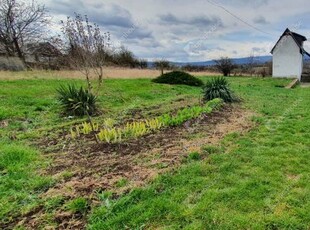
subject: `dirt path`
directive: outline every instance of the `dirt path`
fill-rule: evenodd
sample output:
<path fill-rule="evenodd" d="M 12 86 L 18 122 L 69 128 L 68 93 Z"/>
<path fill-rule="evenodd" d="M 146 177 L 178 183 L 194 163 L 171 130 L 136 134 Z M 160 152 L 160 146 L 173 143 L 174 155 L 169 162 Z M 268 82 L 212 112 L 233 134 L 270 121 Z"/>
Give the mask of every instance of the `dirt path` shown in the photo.
<path fill-rule="evenodd" d="M 67 200 L 82 196 L 88 198 L 94 206 L 98 203 L 96 193 L 104 191 L 112 191 L 117 195 L 128 191 L 132 188 L 142 186 L 161 173 L 178 167 L 190 152 L 200 152 L 202 146 L 209 145 L 217 145 L 224 136 L 230 133 L 243 133 L 248 131 L 253 125 L 250 120 L 254 114 L 244 110 L 236 106 L 226 106 L 226 107 L 209 115 L 205 115 L 199 119 L 186 122 L 182 127 L 169 128 L 123 144 L 108 145 L 108 144 L 97 145 L 89 140 L 83 140 L 83 145 L 75 142 L 69 143 L 63 150 L 47 154 L 47 156 L 53 158 L 53 166 L 47 170 L 46 174 L 53 175 L 57 178 L 63 178 L 55 186 L 42 195 L 42 198 L 61 196 L 65 197 Z M 56 212 L 54 219 L 58 224 L 58 229 L 83 229 L 85 225 L 85 219 L 80 216 L 75 216 L 61 209 Z M 29 215 L 22 221 L 28 226 L 35 227 L 42 222 L 43 209 Z M 123 186 L 119 186 L 120 181 L 126 182 Z M 65 172 L 68 176 L 63 176 Z"/>

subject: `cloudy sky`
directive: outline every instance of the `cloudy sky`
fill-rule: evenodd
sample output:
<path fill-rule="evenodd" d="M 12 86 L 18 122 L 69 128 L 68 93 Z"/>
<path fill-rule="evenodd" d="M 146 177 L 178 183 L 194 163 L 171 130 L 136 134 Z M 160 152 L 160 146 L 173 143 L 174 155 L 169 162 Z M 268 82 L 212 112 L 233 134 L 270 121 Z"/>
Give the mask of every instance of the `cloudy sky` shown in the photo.
<path fill-rule="evenodd" d="M 237 57 L 268 55 L 272 47 L 279 37 L 287 27 L 296 32 L 300 33 L 310 39 L 310 0 L 195 0 L 65 0 L 40 0 L 39 2 L 45 4 L 56 23 L 75 12 L 88 15 L 91 21 L 95 22 L 101 26 L 103 31 L 109 31 L 115 45 L 122 44 L 130 49 L 136 56 L 150 60 L 164 58 L 173 61 L 202 61 L 211 60 L 222 56 Z M 304 45 L 310 52 L 310 41 Z"/>

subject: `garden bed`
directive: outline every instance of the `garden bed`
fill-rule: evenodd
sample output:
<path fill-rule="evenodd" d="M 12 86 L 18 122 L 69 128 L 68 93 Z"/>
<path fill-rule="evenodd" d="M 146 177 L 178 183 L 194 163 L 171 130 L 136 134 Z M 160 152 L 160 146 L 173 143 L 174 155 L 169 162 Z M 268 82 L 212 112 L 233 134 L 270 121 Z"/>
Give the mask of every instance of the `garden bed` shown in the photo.
<path fill-rule="evenodd" d="M 206 146 L 217 146 L 222 138 L 227 134 L 236 132 L 241 133 L 248 131 L 252 126 L 250 118 L 253 114 L 242 109 L 237 106 L 226 105 L 220 109 L 210 114 L 203 115 L 198 118 L 185 122 L 182 126 L 172 127 L 168 127 L 158 132 L 152 133 L 135 140 L 130 140 L 123 143 L 109 144 L 103 143 L 98 145 L 90 138 L 85 138 L 82 142 L 72 141 L 66 145 L 61 146 L 63 149 L 56 152 L 46 153 L 46 156 L 53 158 L 53 164 L 45 173 L 48 175 L 53 175 L 58 182 L 55 186 L 42 195 L 43 200 L 61 196 L 64 202 L 80 197 L 87 197 L 92 207 L 100 202 L 98 195 L 109 191 L 113 192 L 114 196 L 118 196 L 127 192 L 132 188 L 143 186 L 158 175 L 164 172 L 175 169 L 183 163 L 189 161 L 189 153 L 199 153 L 202 158 L 207 157 L 208 152 L 201 149 Z M 60 229 L 74 228 L 75 229 L 82 229 L 86 223 L 85 215 L 77 215 L 69 212 L 62 208 L 59 208 L 54 215 L 54 221 L 59 224 Z M 30 213 L 23 221 L 29 226 L 34 227 L 38 226 L 43 220 L 45 216 L 43 207 L 35 212 Z M 49 143 L 55 144 L 55 140 Z"/>

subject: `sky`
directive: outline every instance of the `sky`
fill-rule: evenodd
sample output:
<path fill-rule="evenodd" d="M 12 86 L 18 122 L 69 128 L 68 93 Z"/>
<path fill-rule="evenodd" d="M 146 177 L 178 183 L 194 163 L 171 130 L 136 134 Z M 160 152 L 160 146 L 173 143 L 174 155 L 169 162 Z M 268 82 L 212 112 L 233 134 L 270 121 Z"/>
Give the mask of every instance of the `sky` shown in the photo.
<path fill-rule="evenodd" d="M 189 62 L 213 60 L 222 57 L 240 58 L 241 57 L 269 55 L 272 48 L 286 28 L 303 35 L 310 39 L 310 0 L 194 0 L 86 0 L 38 0 L 47 7 L 53 19 L 55 31 L 57 31 L 59 21 L 64 19 L 68 16 L 72 16 L 75 12 L 89 17 L 90 21 L 97 23 L 101 28 L 103 32 L 110 32 L 113 47 L 125 46 L 134 53 L 137 57 L 151 60 L 164 59 L 176 62 Z M 305 43 L 305 50 L 310 51 L 310 40 Z"/>

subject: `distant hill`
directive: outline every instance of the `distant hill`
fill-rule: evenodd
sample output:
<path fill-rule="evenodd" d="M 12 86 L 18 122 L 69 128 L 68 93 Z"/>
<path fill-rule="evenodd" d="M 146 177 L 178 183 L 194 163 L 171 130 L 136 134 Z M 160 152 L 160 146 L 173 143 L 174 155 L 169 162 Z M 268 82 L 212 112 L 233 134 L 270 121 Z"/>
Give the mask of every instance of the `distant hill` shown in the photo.
<path fill-rule="evenodd" d="M 180 67 L 188 65 L 199 66 L 210 66 L 215 65 L 215 62 L 213 61 L 207 61 L 203 62 L 173 62 L 173 64 Z M 262 64 L 267 62 L 272 61 L 272 56 L 257 56 L 259 57 L 255 57 L 255 62 L 259 64 Z M 233 58 L 234 63 L 240 65 L 247 64 L 251 61 L 251 57 L 247 57 L 245 58 Z"/>

